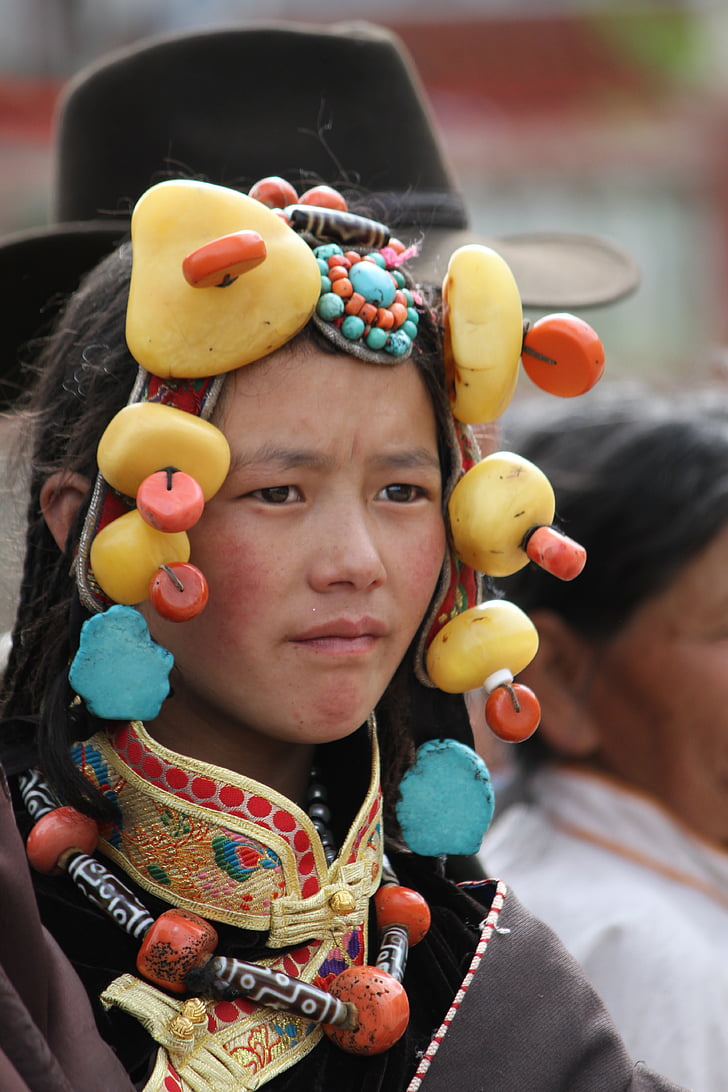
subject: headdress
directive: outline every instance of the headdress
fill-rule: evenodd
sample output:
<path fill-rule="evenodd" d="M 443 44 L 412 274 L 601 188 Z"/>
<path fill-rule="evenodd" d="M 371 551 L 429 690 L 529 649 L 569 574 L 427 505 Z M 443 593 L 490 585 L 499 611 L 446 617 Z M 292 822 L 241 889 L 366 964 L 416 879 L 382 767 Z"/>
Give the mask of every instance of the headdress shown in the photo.
<path fill-rule="evenodd" d="M 405 243 L 422 242 L 412 269 L 420 280 L 441 280 L 448 257 L 456 247 L 473 240 L 495 246 L 513 268 L 524 303 L 541 308 L 572 309 L 616 300 L 636 287 L 639 275 L 632 259 L 610 241 L 599 237 L 555 233 L 483 238 L 468 228 L 468 215 L 440 143 L 417 72 L 400 40 L 386 29 L 364 22 L 320 26 L 288 24 L 239 26 L 150 39 L 101 58 L 73 78 L 61 98 L 57 123 L 53 220 L 47 227 L 19 232 L 0 241 L 0 292 L 14 304 L 4 317 L 0 377 L 0 404 L 12 402 L 22 387 L 17 360 L 21 346 L 50 323 L 59 303 L 76 288 L 81 276 L 128 234 L 130 212 L 143 192 L 162 178 L 188 176 L 247 190 L 258 178 L 281 174 L 301 192 L 318 181 L 332 182 L 348 196 L 362 190 L 371 196 L 370 214 L 389 225 Z M 285 73 L 285 79 L 270 80 L 270 72 Z"/>

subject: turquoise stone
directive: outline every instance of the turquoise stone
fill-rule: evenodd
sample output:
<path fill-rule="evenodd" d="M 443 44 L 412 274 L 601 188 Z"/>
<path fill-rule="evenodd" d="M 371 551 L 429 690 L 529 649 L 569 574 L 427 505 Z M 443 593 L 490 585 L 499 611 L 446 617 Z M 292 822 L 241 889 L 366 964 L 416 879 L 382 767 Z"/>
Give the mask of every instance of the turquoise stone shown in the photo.
<path fill-rule="evenodd" d="M 355 292 L 359 293 L 368 301 L 379 307 L 389 307 L 394 300 L 396 289 L 395 283 L 388 272 L 371 262 L 361 261 L 352 266 L 349 272 L 349 277 Z"/>
<path fill-rule="evenodd" d="M 418 331 L 418 325 L 407 319 L 400 328 L 401 331 L 406 334 L 410 339 L 414 339 Z"/>
<path fill-rule="evenodd" d="M 343 335 L 350 340 L 357 340 L 362 337 L 365 329 L 365 323 L 358 315 L 348 315 L 344 320 L 340 328 Z"/>
<path fill-rule="evenodd" d="M 384 348 L 388 336 L 388 332 L 378 327 L 373 327 L 366 336 L 366 343 L 369 348 L 376 351 Z"/>
<path fill-rule="evenodd" d="M 337 244 L 331 243 L 329 244 L 323 244 L 315 248 L 313 252 L 314 256 L 318 259 L 326 260 L 330 257 L 343 254 L 343 249 Z"/>
<path fill-rule="evenodd" d="M 344 312 L 345 305 L 343 299 L 333 292 L 327 292 L 320 296 L 316 309 L 318 315 L 325 321 L 331 321 L 341 316 Z"/>
<path fill-rule="evenodd" d="M 145 620 L 137 610 L 129 606 L 114 605 L 105 612 L 91 617 L 82 626 L 78 650 L 69 670 L 69 684 L 84 701 L 89 711 L 104 720 L 152 720 L 158 715 L 162 704 L 169 693 L 169 674 L 174 663 L 172 654 L 152 640 Z"/>
<path fill-rule="evenodd" d="M 491 822 L 495 803 L 487 766 L 477 753 L 454 739 L 430 741 L 418 747 L 413 765 L 400 781 L 400 800 L 395 808 L 406 844 L 417 854 L 436 857 L 446 854 L 472 854 L 478 851 L 484 834 Z"/>
<path fill-rule="evenodd" d="M 394 356 L 404 356 L 411 351 L 412 340 L 401 328 L 397 330 L 390 332 L 386 347 L 386 351 Z"/>

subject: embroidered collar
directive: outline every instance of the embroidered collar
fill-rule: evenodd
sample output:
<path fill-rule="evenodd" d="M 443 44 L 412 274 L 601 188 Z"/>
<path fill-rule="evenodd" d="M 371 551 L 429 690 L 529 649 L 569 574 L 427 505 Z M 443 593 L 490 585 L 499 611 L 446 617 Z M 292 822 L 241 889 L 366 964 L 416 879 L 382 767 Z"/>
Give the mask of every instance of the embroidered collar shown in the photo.
<path fill-rule="evenodd" d="M 335 861 L 328 866 L 318 833 L 308 816 L 292 802 L 255 781 L 172 752 L 154 741 L 139 722 L 113 727 L 74 747 L 74 758 L 83 775 L 119 806 L 119 821 L 105 831 L 99 848 L 141 886 L 172 905 L 188 908 L 208 919 L 266 933 L 271 955 L 262 964 L 323 988 L 346 967 L 366 963 L 369 899 L 380 883 L 382 864 L 382 834 L 378 747 L 373 721 L 370 726 L 371 770 L 368 789 Z M 206 1090 L 220 1092 L 257 1087 L 300 1060 L 322 1037 L 320 1025 L 254 1005 L 249 1000 L 200 1002 L 202 1019 L 189 1021 L 184 1004 L 129 973 L 112 982 L 101 997 L 105 1007 L 119 1007 L 139 1020 L 160 1046 L 157 1063 L 145 1090 Z"/>

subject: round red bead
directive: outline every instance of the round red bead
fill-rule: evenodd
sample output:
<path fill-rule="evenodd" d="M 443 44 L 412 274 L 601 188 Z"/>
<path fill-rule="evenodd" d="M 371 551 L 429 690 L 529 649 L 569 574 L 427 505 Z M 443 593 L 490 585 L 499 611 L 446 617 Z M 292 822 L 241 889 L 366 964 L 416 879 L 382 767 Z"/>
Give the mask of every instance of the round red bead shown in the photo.
<path fill-rule="evenodd" d="M 346 212 L 348 207 L 346 201 L 340 193 L 331 187 L 326 185 L 318 185 L 307 190 L 300 196 L 299 204 L 316 206 Z"/>
<path fill-rule="evenodd" d="M 142 481 L 137 491 L 136 502 L 138 511 L 147 524 L 165 533 L 174 533 L 187 530 L 198 521 L 204 509 L 205 500 L 202 488 L 195 478 L 185 472 L 170 468 L 156 471 Z"/>
<path fill-rule="evenodd" d="M 349 967 L 335 978 L 329 988 L 329 992 L 340 1000 L 355 1006 L 357 1014 L 356 1027 L 344 1028 L 324 1024 L 324 1031 L 335 1044 L 348 1053 L 367 1055 L 379 1054 L 389 1049 L 400 1039 L 406 1028 L 409 1020 L 409 1005 L 406 992 L 401 984 L 390 975 L 373 966 Z"/>
<path fill-rule="evenodd" d="M 51 811 L 37 821 L 31 830 L 26 843 L 26 852 L 31 865 L 39 872 L 47 874 L 62 871 L 58 860 L 73 850 L 91 855 L 97 847 L 99 833 L 96 821 L 68 805 Z"/>
<path fill-rule="evenodd" d="M 381 932 L 394 924 L 406 928 L 410 947 L 418 943 L 429 930 L 431 918 L 429 907 L 422 895 L 409 888 L 394 884 L 384 884 L 375 892 L 374 899 L 378 927 Z"/>
<path fill-rule="evenodd" d="M 203 573 L 191 563 L 173 562 L 158 570 L 151 582 L 149 596 L 151 604 L 161 616 L 175 622 L 183 622 L 197 616 L 207 604 L 209 593 L 208 585 Z"/>
<path fill-rule="evenodd" d="M 278 176 L 270 176 L 260 180 L 253 185 L 249 192 L 249 196 L 257 200 L 271 209 L 281 209 L 288 205 L 298 203 L 298 195 L 294 187 L 284 179 Z"/>
<path fill-rule="evenodd" d="M 184 978 L 189 971 L 203 965 L 214 952 L 218 943 L 218 934 L 211 924 L 192 912 L 181 909 L 172 909 L 161 914 L 146 933 L 136 960 L 137 969 L 148 981 L 176 993 L 186 993 Z"/>
<path fill-rule="evenodd" d="M 487 699 L 485 709 L 486 722 L 494 735 L 506 742 L 517 743 L 528 739 L 536 730 L 540 722 L 541 713 L 538 699 L 531 689 L 521 684 L 515 683 L 509 686 L 500 686 L 493 690 Z"/>

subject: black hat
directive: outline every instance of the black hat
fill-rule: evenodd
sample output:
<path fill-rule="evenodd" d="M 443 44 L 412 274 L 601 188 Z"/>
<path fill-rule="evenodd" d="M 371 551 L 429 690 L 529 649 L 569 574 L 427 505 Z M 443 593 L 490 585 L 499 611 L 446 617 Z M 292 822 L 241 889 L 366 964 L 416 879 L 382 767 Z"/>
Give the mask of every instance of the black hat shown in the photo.
<path fill-rule="evenodd" d="M 558 309 L 590 306 L 619 298 L 635 288 L 639 275 L 631 258 L 607 240 L 577 235 L 529 235 L 487 240 L 468 229 L 468 217 L 439 140 L 418 75 L 400 40 L 387 30 L 369 23 L 338 24 L 328 28 L 283 23 L 232 27 L 149 39 L 106 56 L 78 73 L 62 95 L 57 127 L 54 222 L 45 228 L 17 233 L 0 240 L 0 293 L 12 302 L 4 321 L 0 404 L 10 402 L 20 386 L 17 361 L 20 348 L 49 322 L 60 300 L 75 289 L 81 276 L 128 234 L 130 212 L 147 187 L 165 177 L 195 177 L 246 190 L 262 176 L 281 175 L 298 187 L 322 181 L 346 191 L 361 189 L 373 195 L 369 212 L 388 223 L 404 242 L 425 237 L 415 269 L 419 279 L 440 281 L 451 251 L 469 240 L 492 244 L 511 265 L 525 304 Z"/>

